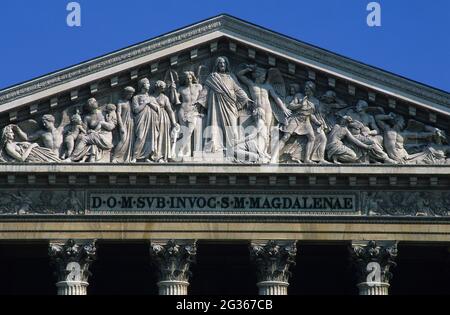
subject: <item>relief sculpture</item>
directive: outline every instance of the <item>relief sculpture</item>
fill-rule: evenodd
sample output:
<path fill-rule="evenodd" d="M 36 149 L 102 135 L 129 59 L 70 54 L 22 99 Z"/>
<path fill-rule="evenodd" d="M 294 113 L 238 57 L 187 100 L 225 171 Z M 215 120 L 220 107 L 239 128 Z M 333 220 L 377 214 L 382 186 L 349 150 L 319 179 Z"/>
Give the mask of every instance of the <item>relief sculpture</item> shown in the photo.
<path fill-rule="evenodd" d="M 223 56 L 178 69 L 169 68 L 163 77 L 141 78 L 135 86 L 122 87 L 118 97 L 109 102 L 91 97 L 83 104 L 77 104 L 58 113 L 45 114 L 38 120 L 21 121 L 4 127 L 1 134 L 0 162 L 7 163 L 165 163 L 184 161 L 269 164 L 284 163 L 327 164 L 421 164 L 426 165 L 449 164 L 450 147 L 445 131 L 414 119 L 409 118 L 364 100 L 345 101 L 333 90 L 320 90 L 320 86 L 312 80 L 298 81 L 292 76 L 283 73 L 276 67 L 267 68 L 257 64 L 240 63 L 235 69 L 227 57 Z"/>

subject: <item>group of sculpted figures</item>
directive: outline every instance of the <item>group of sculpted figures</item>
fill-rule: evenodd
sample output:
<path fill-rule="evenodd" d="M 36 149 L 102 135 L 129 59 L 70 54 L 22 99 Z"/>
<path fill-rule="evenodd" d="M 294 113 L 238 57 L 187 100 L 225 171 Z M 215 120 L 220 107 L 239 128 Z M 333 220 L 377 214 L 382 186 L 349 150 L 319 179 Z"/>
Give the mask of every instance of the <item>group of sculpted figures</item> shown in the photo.
<path fill-rule="evenodd" d="M 43 128 L 27 133 L 18 125 L 8 125 L 2 130 L 0 144 L 0 162 L 58 163 L 63 162 L 133 163 L 138 162 L 162 163 L 182 160 L 199 148 L 203 155 L 212 155 L 226 161 L 242 163 L 275 163 L 282 162 L 338 164 L 345 163 L 434 164 L 447 164 L 450 151 L 445 132 L 411 119 L 407 126 L 403 116 L 393 113 L 387 113 L 380 107 L 371 107 L 362 99 L 352 106 L 337 98 L 336 93 L 330 90 L 318 97 L 314 81 L 307 81 L 302 91 L 300 84 L 292 83 L 286 88 L 283 76 L 277 68 L 264 69 L 255 65 L 241 65 L 234 74 L 226 57 L 218 57 L 212 73 L 206 74 L 202 83 L 193 71 L 186 71 L 178 78 L 176 73 L 170 72 L 170 81 L 157 81 L 152 85 L 147 78 L 139 80 L 137 92 L 133 87 L 126 87 L 120 100 L 115 104 L 107 104 L 101 108 L 95 98 L 89 99 L 81 112 L 79 108 L 70 116 L 67 109 L 62 114 L 62 120 L 57 127 L 54 115 L 44 115 L 41 122 Z M 201 134 L 200 143 L 193 145 L 193 134 Z"/>

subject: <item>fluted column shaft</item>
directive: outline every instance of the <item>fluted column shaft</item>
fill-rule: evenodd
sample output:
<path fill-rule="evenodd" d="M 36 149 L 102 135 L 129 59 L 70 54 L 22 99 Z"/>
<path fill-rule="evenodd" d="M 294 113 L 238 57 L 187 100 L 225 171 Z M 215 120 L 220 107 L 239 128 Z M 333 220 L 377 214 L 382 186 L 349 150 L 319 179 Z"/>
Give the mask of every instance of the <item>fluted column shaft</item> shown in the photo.
<path fill-rule="evenodd" d="M 292 265 L 295 265 L 295 261 L 297 250 L 296 241 L 252 241 L 250 247 L 250 255 L 256 266 L 257 278 L 258 281 L 257 286 L 259 290 L 259 295 L 288 295 L 289 278 L 291 274 L 289 270 Z"/>
<path fill-rule="evenodd" d="M 190 269 L 190 265 L 195 262 L 196 250 L 196 241 L 192 240 L 152 240 L 150 246 L 150 252 L 153 264 L 157 267 L 159 280 L 158 285 L 159 291 L 159 295 L 187 295 L 188 293 L 189 279 L 191 275 Z"/>
<path fill-rule="evenodd" d="M 389 294 L 389 290 L 390 284 L 386 283 L 376 283 L 362 282 L 364 283 L 359 283 L 357 286 L 359 290 L 359 295 L 387 295 Z"/>
<path fill-rule="evenodd" d="M 90 283 L 79 281 L 63 281 L 56 283 L 57 290 L 57 294 L 60 295 L 87 295 L 87 288 L 89 284 Z"/>
<path fill-rule="evenodd" d="M 159 295 L 186 295 L 188 294 L 188 290 L 189 282 L 172 280 L 168 280 L 170 281 L 161 281 L 157 283 L 159 290 Z"/>

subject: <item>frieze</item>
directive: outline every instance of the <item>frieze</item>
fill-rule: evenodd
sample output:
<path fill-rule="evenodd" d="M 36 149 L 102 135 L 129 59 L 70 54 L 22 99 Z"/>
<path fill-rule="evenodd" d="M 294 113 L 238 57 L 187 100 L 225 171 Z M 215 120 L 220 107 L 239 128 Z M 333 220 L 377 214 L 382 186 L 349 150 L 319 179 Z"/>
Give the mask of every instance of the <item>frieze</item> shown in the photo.
<path fill-rule="evenodd" d="M 77 215 L 83 215 L 85 212 L 85 194 L 83 191 L 67 190 L 2 190 L 0 193 L 0 215 Z"/>
<path fill-rule="evenodd" d="M 112 104 L 113 94 L 98 100 L 93 97 L 82 103 L 51 114 L 45 114 L 37 121 L 33 119 L 5 126 L 1 132 L 0 147 L 0 162 L 7 163 L 143 163 L 272 164 L 285 163 L 308 164 L 379 164 L 450 165 L 450 147 L 446 131 L 404 116 L 386 108 L 360 100 L 350 103 L 341 99 L 334 90 L 320 91 L 313 81 L 298 81 L 284 74 L 276 67 L 267 68 L 256 64 L 238 63 L 236 58 L 231 59 L 226 56 L 210 58 L 178 70 L 170 69 L 163 75 L 140 79 L 137 85 L 124 87 L 120 98 Z"/>
<path fill-rule="evenodd" d="M 400 218 L 440 217 L 445 218 L 450 217 L 450 191 L 353 191 L 349 190 L 337 191 L 269 191 L 265 192 L 249 190 L 245 192 L 233 191 L 193 191 L 176 193 L 165 190 L 144 189 L 136 190 L 115 190 L 111 189 L 97 190 L 49 190 L 27 190 L 9 189 L 0 192 L 0 216 L 49 216 L 121 216 L 125 215 L 174 216 L 178 217 L 191 215 L 222 216 L 244 215 L 295 216 L 319 216 L 385 217 Z"/>
<path fill-rule="evenodd" d="M 369 216 L 427 216 L 446 217 L 450 216 L 450 192 L 446 191 L 377 191 L 375 192 L 364 192 L 361 194 L 362 200 L 362 213 Z"/>

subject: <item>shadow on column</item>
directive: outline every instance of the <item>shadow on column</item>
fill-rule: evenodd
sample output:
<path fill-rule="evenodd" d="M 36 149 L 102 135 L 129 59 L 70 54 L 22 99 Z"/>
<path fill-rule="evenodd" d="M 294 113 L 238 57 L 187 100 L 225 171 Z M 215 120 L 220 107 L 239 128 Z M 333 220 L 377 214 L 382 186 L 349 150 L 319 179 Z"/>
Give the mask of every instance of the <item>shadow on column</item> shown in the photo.
<path fill-rule="evenodd" d="M 189 290 L 189 295 L 257 295 L 258 291 L 256 285 L 256 275 L 254 266 L 250 263 L 249 246 L 247 242 L 237 243 L 212 243 L 199 241 L 197 247 L 197 262 L 191 269 L 193 273 Z"/>
<path fill-rule="evenodd" d="M 53 270 L 50 265 L 50 260 L 48 254 L 48 243 L 9 243 L 0 245 L 0 295 L 56 295 L 56 289 L 55 285 L 56 279 L 53 275 Z"/>

